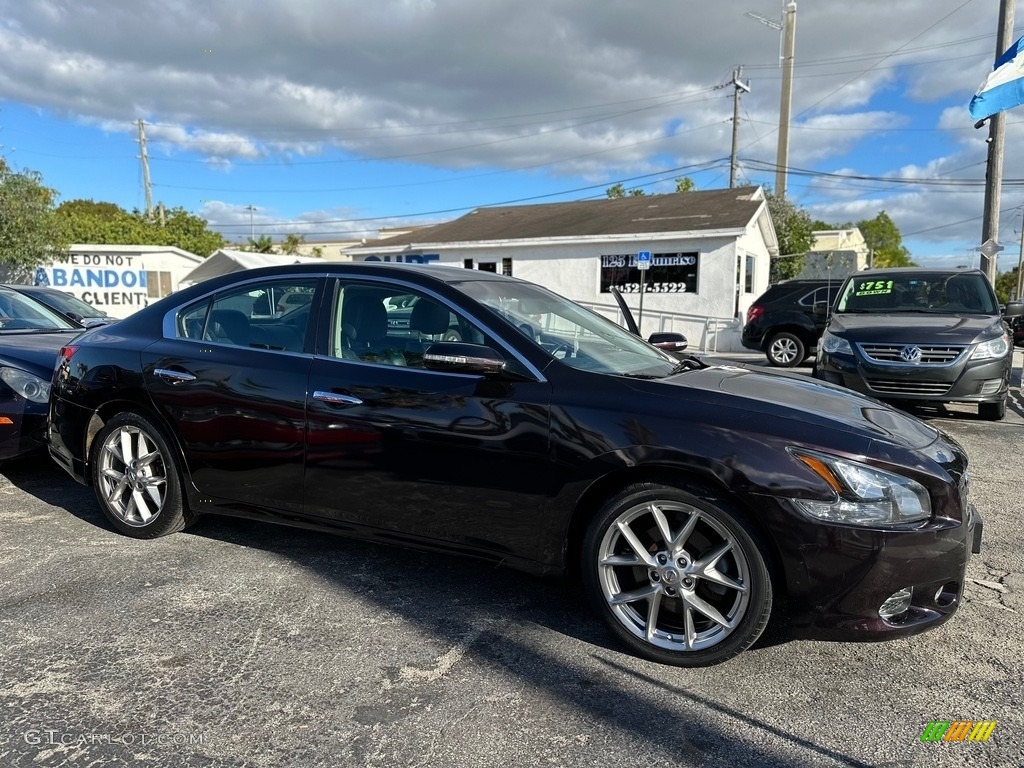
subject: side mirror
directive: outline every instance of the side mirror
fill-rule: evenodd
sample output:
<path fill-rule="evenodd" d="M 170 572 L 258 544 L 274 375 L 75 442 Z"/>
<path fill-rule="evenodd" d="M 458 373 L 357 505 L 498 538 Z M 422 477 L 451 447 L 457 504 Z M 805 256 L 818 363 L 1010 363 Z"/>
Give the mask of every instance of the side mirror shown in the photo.
<path fill-rule="evenodd" d="M 506 361 L 499 353 L 487 346 L 457 342 L 436 342 L 427 347 L 423 357 L 423 364 L 426 369 L 436 371 L 492 376 L 504 373 Z"/>
<path fill-rule="evenodd" d="M 1024 314 L 1024 302 L 1017 301 L 1007 303 L 1003 310 L 1003 318 L 1012 318 L 1019 317 Z"/>
<path fill-rule="evenodd" d="M 666 352 L 681 352 L 687 348 L 688 342 L 686 338 L 683 334 L 670 332 L 659 332 L 651 335 L 648 340 L 650 344 Z"/>
<path fill-rule="evenodd" d="M 812 311 L 813 315 L 817 318 L 827 318 L 829 313 L 829 303 L 825 301 L 818 301 L 813 304 Z"/>

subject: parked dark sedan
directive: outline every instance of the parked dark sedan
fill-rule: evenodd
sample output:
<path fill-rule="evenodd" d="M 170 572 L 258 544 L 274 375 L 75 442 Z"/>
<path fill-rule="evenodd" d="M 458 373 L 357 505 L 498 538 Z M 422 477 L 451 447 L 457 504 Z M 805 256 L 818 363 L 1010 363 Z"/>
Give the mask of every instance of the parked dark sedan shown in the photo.
<path fill-rule="evenodd" d="M 23 285 L 9 285 L 7 287 L 30 297 L 74 321 L 88 327 L 116 322 L 116 318 L 110 316 L 74 295 L 56 288 L 45 286 Z"/>
<path fill-rule="evenodd" d="M 33 300 L 0 285 L 0 461 L 45 449 L 47 410 L 51 379 L 60 349 L 82 331 L 82 327 Z"/>
<path fill-rule="evenodd" d="M 110 524 L 126 535 L 147 539 L 182 529 L 208 511 L 309 526 L 388 543 L 461 553 L 540 573 L 579 572 L 589 599 L 625 644 L 647 659 L 698 667 L 727 660 L 752 645 L 772 617 L 793 637 L 874 641 L 915 634 L 950 619 L 960 603 L 968 554 L 980 546 L 981 521 L 967 500 L 967 457 L 955 442 L 924 422 L 854 393 L 792 374 L 704 364 L 695 358 L 675 359 L 614 324 L 536 285 L 494 274 L 433 266 L 305 264 L 234 273 L 187 288 L 109 327 L 89 331 L 63 350 L 51 397 L 51 455 L 78 481 L 91 484 Z M 267 295 L 310 290 L 312 301 L 277 318 L 255 311 Z M 416 298 L 407 326 L 389 334 L 387 307 Z M 455 317 L 459 341 L 441 341 Z M 528 336 L 517 325 L 524 316 L 534 325 Z"/>

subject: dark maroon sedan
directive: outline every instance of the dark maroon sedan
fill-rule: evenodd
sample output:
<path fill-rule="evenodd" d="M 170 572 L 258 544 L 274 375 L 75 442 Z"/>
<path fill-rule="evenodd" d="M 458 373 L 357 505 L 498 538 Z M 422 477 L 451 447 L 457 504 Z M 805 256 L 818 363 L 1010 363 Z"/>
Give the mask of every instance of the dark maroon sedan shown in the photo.
<path fill-rule="evenodd" d="M 597 610 L 626 645 L 647 658 L 684 667 L 721 663 L 752 645 L 771 620 L 799 639 L 878 640 L 914 634 L 939 625 L 958 610 L 969 553 L 980 546 L 981 522 L 967 499 L 967 457 L 958 445 L 932 426 L 871 399 L 793 374 L 720 366 L 671 357 L 607 320 L 533 284 L 493 274 L 432 266 L 306 264 L 233 273 L 177 292 L 109 328 L 93 329 L 65 348 L 52 384 L 50 444 L 53 457 L 80 482 L 91 483 L 110 524 L 127 535 L 145 539 L 181 530 L 207 511 L 300 524 L 389 543 L 461 553 L 540 573 L 577 572 Z M 307 292 L 312 300 L 287 312 L 267 312 L 267 296 Z M 388 308 L 414 306 L 400 330 L 389 325 Z"/>

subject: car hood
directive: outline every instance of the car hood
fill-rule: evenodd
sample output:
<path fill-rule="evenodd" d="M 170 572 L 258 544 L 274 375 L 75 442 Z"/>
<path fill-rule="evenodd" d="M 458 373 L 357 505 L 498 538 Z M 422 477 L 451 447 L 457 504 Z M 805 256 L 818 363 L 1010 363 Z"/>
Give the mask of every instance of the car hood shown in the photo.
<path fill-rule="evenodd" d="M 833 316 L 827 328 L 829 332 L 842 335 L 848 339 L 878 343 L 920 343 L 923 339 L 940 344 L 970 344 L 980 336 L 997 334 L 1002 324 L 999 317 L 988 315 L 937 315 L 905 312 L 888 314 L 872 314 L 838 313 Z"/>
<path fill-rule="evenodd" d="M 81 333 L 82 329 L 63 331 L 12 332 L 0 335 L 0 365 L 14 366 L 48 379 L 56 364 L 57 355 L 61 348 Z"/>
<path fill-rule="evenodd" d="M 812 379 L 800 374 L 739 366 L 714 366 L 659 380 L 664 385 L 685 387 L 729 396 L 728 407 L 751 411 L 750 422 L 756 424 L 759 414 L 769 417 L 782 417 L 830 429 L 859 434 L 866 438 L 894 443 L 913 449 L 921 449 L 934 443 L 940 435 L 939 431 L 925 422 L 878 401 L 843 388 Z M 663 389 L 661 394 L 671 394 Z"/>

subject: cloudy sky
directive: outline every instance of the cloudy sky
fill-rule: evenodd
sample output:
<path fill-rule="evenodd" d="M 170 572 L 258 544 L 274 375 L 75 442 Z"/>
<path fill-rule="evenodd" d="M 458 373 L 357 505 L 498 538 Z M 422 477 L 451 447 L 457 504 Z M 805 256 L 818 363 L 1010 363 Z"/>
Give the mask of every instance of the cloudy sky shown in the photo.
<path fill-rule="evenodd" d="M 136 122 L 144 119 L 154 199 L 199 213 L 233 239 L 258 234 L 304 233 L 309 240 L 372 237 L 379 228 L 451 219 L 477 206 L 599 198 L 616 182 L 653 193 L 674 190 L 674 177 L 690 176 L 702 190 L 728 186 L 734 68 L 741 66 L 752 91 L 742 97 L 739 130 L 740 182 L 774 186 L 781 77 L 779 32 L 746 12 L 777 22 L 782 16 L 781 0 L 749 0 L 706 3 L 680 0 L 134 0 L 0 0 L 0 152 L 15 168 L 38 170 L 64 200 L 87 198 L 144 208 Z M 919 263 L 971 264 L 981 233 L 987 130 L 975 130 L 966 105 L 994 62 L 998 0 L 799 0 L 787 195 L 818 218 L 837 224 L 889 213 Z M 1016 265 L 1024 208 L 1023 108 L 1008 113 L 1000 242 L 1006 245 L 999 270 Z"/>

